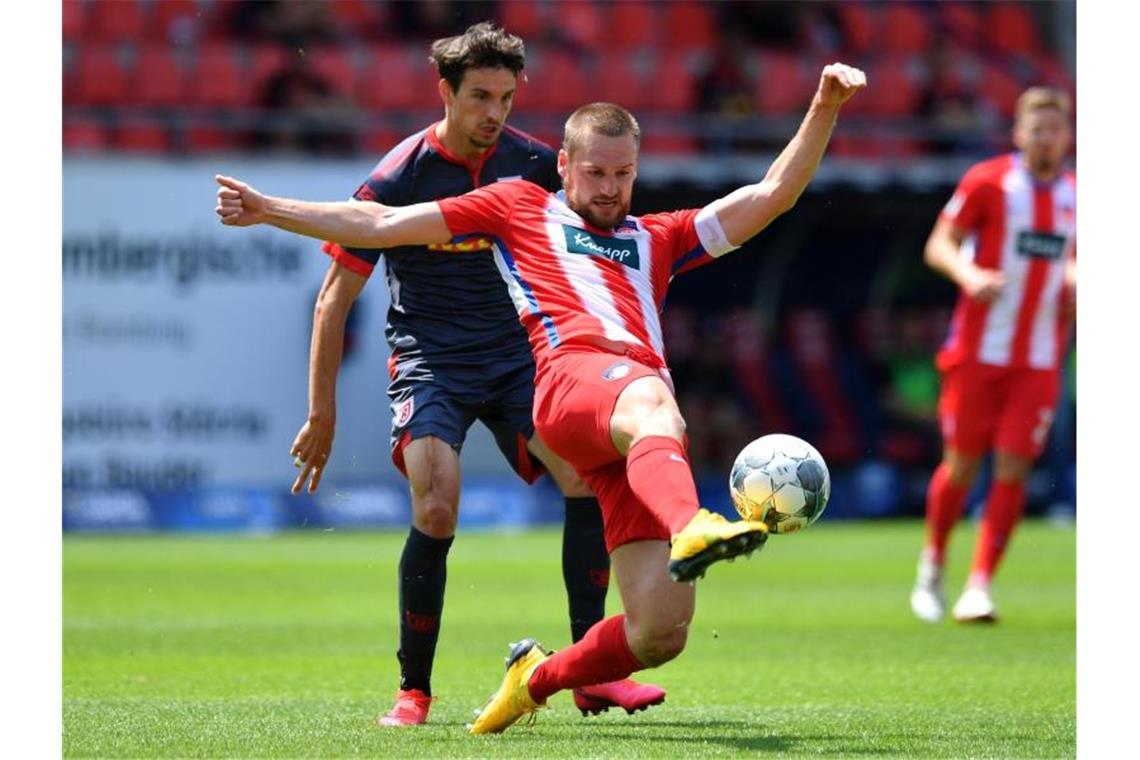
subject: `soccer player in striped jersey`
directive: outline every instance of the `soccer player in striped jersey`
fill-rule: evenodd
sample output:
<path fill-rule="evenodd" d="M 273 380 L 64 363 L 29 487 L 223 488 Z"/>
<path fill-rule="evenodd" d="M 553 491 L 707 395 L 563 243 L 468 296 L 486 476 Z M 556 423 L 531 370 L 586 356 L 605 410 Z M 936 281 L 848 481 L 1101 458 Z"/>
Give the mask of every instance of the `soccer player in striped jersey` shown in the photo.
<path fill-rule="evenodd" d="M 380 260 L 390 296 L 386 335 L 390 348 L 391 451 L 395 466 L 409 479 L 413 518 L 398 567 L 399 648 L 400 682 L 394 707 L 377 721 L 382 727 L 425 723 L 432 700 L 431 676 L 444 603 L 447 556 L 456 531 L 460 484 L 460 451 L 468 429 L 477 419 L 484 423 L 519 476 L 531 483 L 548 470 L 566 498 L 562 556 L 572 638 L 577 641 L 604 616 L 609 570 L 599 503 L 581 479 L 533 434 L 534 361 L 486 239 L 475 238 L 458 245 L 361 247 L 323 246 L 332 259 L 317 301 L 311 345 L 309 414 L 292 447 L 300 470 L 292 490 L 316 490 L 331 449 L 335 427 L 336 385 L 348 312 Z M 454 196 L 515 176 L 552 190 L 559 186 L 554 149 L 505 124 L 526 57 L 522 40 L 488 23 L 478 23 L 462 34 L 433 42 L 430 55 L 440 74 L 438 86 L 445 118 L 400 141 L 380 162 L 354 195 L 355 200 L 402 206 Z M 577 689 L 573 699 L 585 715 L 618 706 L 630 712 L 664 701 L 663 689 L 627 680 Z M 484 252 L 478 255 L 455 255 L 458 249 Z"/>
<path fill-rule="evenodd" d="M 947 540 L 961 512 L 984 455 L 994 452 L 993 478 L 984 509 L 968 581 L 952 612 L 959 622 L 996 621 L 997 615 L 989 585 L 1023 510 L 1026 480 L 1045 443 L 1053 420 L 1075 299 L 1076 179 L 1063 165 L 1071 143 L 1070 103 L 1063 91 L 1033 86 L 1018 98 L 1013 131 L 1015 151 L 977 164 L 967 172 L 937 221 L 924 250 L 927 264 L 959 286 L 960 294 L 947 337 L 935 360 L 943 378 L 939 414 L 945 453 L 931 480 L 926 505 L 926 541 L 920 557 L 910 604 L 915 615 L 928 623 L 942 620 L 945 608 L 942 581 Z"/>
<path fill-rule="evenodd" d="M 557 163 L 565 190 L 553 195 L 526 181 L 500 182 L 458 197 L 401 208 L 380 208 L 377 204 L 311 203 L 265 196 L 238 180 L 220 176 L 217 211 L 223 224 L 234 226 L 268 223 L 293 232 L 354 245 L 459 242 L 473 235 L 489 236 L 537 361 L 534 419 L 540 437 L 579 472 L 599 498 L 612 565 L 625 611 L 597 623 L 580 641 L 551 655 L 531 638 L 513 646 L 504 681 L 469 729 L 474 733 L 500 732 L 540 707 L 557 691 L 618 679 L 671 660 L 682 652 L 695 608 L 695 581 L 714 562 L 750 553 L 767 541 L 767 526 L 759 522 L 731 521 L 700 508 L 684 445 L 684 426 L 666 366 L 659 316 L 671 278 L 734 250 L 795 204 L 821 161 L 842 104 L 867 83 L 862 71 L 837 63 L 824 67 L 814 99 L 799 130 L 759 183 L 742 187 L 702 208 L 634 217 L 629 212 L 641 133 L 634 117 L 618 105 L 597 103 L 582 107 L 569 117 Z"/>

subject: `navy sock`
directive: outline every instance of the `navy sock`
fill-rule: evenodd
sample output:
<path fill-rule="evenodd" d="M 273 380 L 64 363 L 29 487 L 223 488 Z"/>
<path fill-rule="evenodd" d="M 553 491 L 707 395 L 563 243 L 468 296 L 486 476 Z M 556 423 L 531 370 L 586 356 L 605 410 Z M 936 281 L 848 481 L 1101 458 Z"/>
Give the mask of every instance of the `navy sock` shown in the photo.
<path fill-rule="evenodd" d="M 418 689 L 430 696 L 430 680 L 443 605 L 446 577 L 446 559 L 454 537 L 443 539 L 433 538 L 412 527 L 407 538 L 399 566 L 400 650 L 396 653 L 401 666 L 401 689 Z"/>
<path fill-rule="evenodd" d="M 604 542 L 604 529 L 600 507 L 595 497 L 566 497 L 562 553 L 563 575 L 568 597 L 572 641 L 578 642 L 592 626 L 603 619 L 605 612 L 605 600 L 609 582 L 610 561 Z"/>

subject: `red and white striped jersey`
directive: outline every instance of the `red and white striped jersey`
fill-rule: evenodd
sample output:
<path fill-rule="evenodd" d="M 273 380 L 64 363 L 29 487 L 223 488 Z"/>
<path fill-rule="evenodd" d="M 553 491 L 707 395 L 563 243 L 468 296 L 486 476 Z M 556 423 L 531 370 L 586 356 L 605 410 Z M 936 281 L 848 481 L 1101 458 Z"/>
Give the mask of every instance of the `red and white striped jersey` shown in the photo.
<path fill-rule="evenodd" d="M 1003 271 L 1007 282 L 1001 294 L 988 304 L 960 295 L 952 318 L 949 333 L 936 359 L 942 370 L 971 359 L 989 365 L 1052 370 L 1060 366 L 1068 336 L 1068 323 L 1062 306 L 1064 269 L 1076 250 L 1076 182 L 1074 173 L 1065 172 L 1049 185 L 1037 182 L 1023 163 L 1019 153 L 1010 153 L 976 164 L 966 174 L 940 216 L 967 233 L 962 252 L 980 267 Z"/>
<path fill-rule="evenodd" d="M 735 248 L 725 239 L 723 230 L 711 209 L 693 209 L 626 218 L 612 232 L 594 228 L 566 204 L 564 193 L 553 194 L 530 182 L 515 180 L 485 186 L 462 196 L 438 201 L 448 228 L 459 242 L 472 235 L 490 235 L 496 260 L 528 335 L 540 369 L 553 350 L 565 345 L 586 345 L 617 353 L 631 352 L 636 359 L 651 366 L 665 367 L 664 346 L 659 315 L 671 277 L 697 267 Z"/>

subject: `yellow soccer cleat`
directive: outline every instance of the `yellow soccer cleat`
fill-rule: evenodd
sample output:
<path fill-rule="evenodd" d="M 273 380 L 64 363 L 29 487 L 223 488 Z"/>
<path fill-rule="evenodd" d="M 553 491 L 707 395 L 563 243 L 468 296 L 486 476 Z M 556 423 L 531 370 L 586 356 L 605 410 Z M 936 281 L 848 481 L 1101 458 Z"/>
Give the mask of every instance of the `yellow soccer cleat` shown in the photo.
<path fill-rule="evenodd" d="M 756 521 L 730 521 L 719 514 L 701 508 L 688 524 L 672 538 L 669 566 L 669 575 L 677 582 L 687 582 L 703 577 L 708 567 L 715 562 L 749 554 L 763 546 L 770 532 L 766 524 Z"/>
<path fill-rule="evenodd" d="M 473 734 L 499 733 L 507 729 L 525 715 L 535 713 L 542 705 L 537 704 L 530 695 L 527 684 L 534 670 L 552 654 L 532 639 L 525 639 L 513 645 L 506 664 L 506 674 L 500 687 L 478 714 L 474 723 L 468 725 L 469 732 Z"/>

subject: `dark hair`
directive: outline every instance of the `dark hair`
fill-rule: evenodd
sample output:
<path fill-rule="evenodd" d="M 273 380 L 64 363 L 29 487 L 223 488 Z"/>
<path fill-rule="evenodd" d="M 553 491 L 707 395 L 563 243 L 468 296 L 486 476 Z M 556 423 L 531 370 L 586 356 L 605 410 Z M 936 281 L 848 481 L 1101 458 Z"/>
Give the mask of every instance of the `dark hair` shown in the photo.
<path fill-rule="evenodd" d="M 458 92 L 467 70 L 481 68 L 507 68 L 517 77 L 525 66 L 525 47 L 522 39 L 489 22 L 480 22 L 471 26 L 461 35 L 439 39 L 433 42 L 430 49 L 430 58 L 435 64 L 441 77 L 447 81 L 453 92 Z"/>
<path fill-rule="evenodd" d="M 564 127 L 563 148 L 568 155 L 572 155 L 585 139 L 587 133 L 595 133 L 611 137 L 619 137 L 625 134 L 632 134 L 636 145 L 640 145 L 640 128 L 636 119 L 628 110 L 616 104 L 601 102 L 596 102 L 578 108 L 567 120 Z"/>

